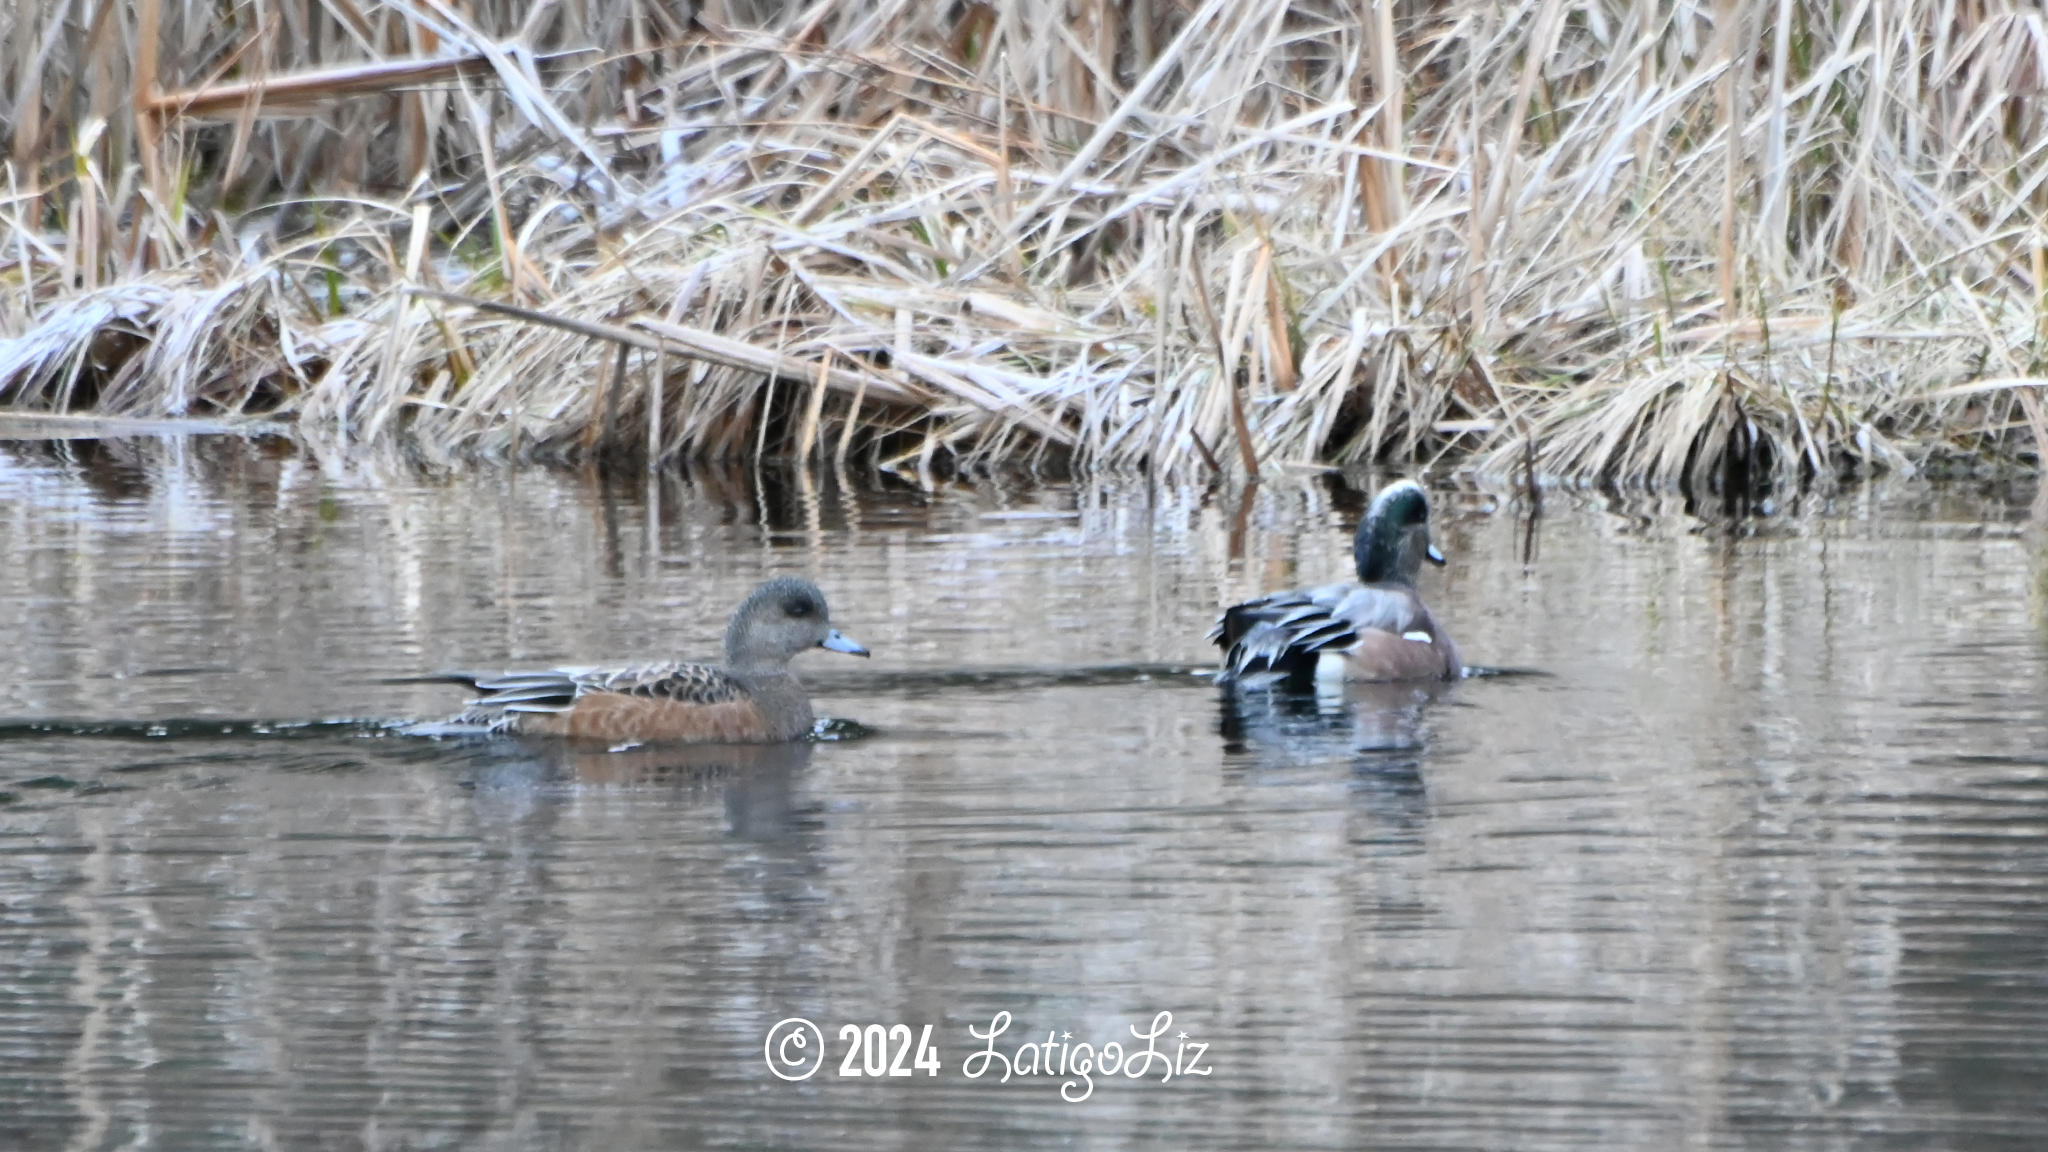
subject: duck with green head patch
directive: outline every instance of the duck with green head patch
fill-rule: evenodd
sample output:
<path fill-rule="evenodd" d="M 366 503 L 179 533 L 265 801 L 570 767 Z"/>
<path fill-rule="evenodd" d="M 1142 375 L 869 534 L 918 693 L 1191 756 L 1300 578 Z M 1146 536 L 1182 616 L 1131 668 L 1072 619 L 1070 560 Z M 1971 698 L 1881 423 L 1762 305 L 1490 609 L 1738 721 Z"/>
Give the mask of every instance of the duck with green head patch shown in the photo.
<path fill-rule="evenodd" d="M 1428 502 L 1424 490 L 1413 481 L 1401 479 L 1377 493 L 1356 531 L 1353 554 L 1359 580 L 1273 594 L 1228 608 L 1209 637 L 1226 651 L 1222 676 L 1228 681 L 1257 687 L 1282 682 L 1289 688 L 1306 689 L 1319 679 L 1362 681 L 1457 679 L 1463 670 L 1455 644 L 1437 623 L 1413 584 L 1423 560 L 1442 566 L 1446 561 L 1430 540 Z"/>

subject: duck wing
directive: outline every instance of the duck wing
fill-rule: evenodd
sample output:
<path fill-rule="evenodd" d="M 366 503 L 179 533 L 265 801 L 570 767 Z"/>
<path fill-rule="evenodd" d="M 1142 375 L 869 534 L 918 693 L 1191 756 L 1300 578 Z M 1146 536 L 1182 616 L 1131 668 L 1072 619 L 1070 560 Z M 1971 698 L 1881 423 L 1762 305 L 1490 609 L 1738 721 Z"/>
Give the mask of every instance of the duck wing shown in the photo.
<path fill-rule="evenodd" d="M 698 705 L 732 703 L 748 698 L 745 687 L 727 672 L 713 666 L 683 662 L 663 662 L 620 667 L 578 667 L 496 673 L 450 673 L 449 679 L 469 685 L 479 693 L 454 724 L 500 730 L 512 724 L 516 713 L 568 713 L 581 698 L 595 694 L 610 694 Z"/>
<path fill-rule="evenodd" d="M 583 693 L 604 692 L 690 704 L 709 705 L 737 702 L 748 698 L 747 689 L 732 675 L 715 666 L 683 662 L 666 662 L 620 669 L 588 671 L 577 681 Z"/>
<path fill-rule="evenodd" d="M 1401 636 L 1415 630 L 1435 631 L 1428 612 L 1413 589 L 1401 585 L 1342 583 L 1272 594 L 1228 608 L 1208 637 L 1225 650 L 1223 676 L 1234 681 L 1274 674 L 1289 677 L 1312 676 L 1321 651 L 1348 649 L 1357 644 L 1364 632 L 1375 631 Z"/>

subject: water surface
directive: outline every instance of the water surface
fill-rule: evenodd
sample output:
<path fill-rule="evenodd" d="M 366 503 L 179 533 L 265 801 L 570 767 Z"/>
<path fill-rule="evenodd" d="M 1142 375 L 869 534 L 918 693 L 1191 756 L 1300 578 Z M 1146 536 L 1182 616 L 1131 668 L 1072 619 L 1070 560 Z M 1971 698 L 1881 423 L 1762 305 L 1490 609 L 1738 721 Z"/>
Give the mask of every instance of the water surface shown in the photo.
<path fill-rule="evenodd" d="M 222 439 L 0 443 L 0 1107 L 0 1146 L 11 1148 L 1169 1147 L 1174 1148 L 2040 1148 L 2048 1132 L 2048 770 L 2037 540 L 2027 491 L 1892 483 L 1734 523 L 1555 491 L 1534 526 L 1509 492 L 1438 488 L 1439 541 L 1453 560 L 1423 587 L 1471 662 L 1503 670 L 1424 698 L 1403 690 L 1227 704 L 1205 677 L 1209 620 L 1232 597 L 1343 576 L 1366 477 L 1273 482 L 1249 498 L 1126 481 L 944 485 L 767 471 L 617 478 L 534 471 L 425 476 Z M 770 750 L 602 751 L 407 738 L 387 722 L 452 712 L 460 690 L 410 679 L 440 669 L 714 655 L 726 612 L 756 581 L 780 572 L 812 576 L 873 660 L 807 654 L 799 664 L 844 738 Z M 1074 1076 L 965 1076 L 975 1031 L 1011 1014 L 995 1049 L 1135 1040 L 1164 1011 L 1180 1076 L 1095 1077 L 1087 1100 Z M 940 1074 L 843 1078 L 841 1025 L 932 1025 Z M 769 1028 L 793 1016 L 821 1026 L 830 1059 L 811 1080 L 777 1080 L 763 1058 Z"/>

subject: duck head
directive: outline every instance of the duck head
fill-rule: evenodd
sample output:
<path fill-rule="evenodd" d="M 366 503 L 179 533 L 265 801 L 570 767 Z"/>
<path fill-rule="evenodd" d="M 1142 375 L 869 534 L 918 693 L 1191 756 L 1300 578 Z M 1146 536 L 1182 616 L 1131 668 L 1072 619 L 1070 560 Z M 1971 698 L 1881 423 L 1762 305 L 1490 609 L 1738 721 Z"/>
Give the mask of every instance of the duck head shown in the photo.
<path fill-rule="evenodd" d="M 1430 540 L 1428 502 L 1423 488 L 1412 480 L 1400 480 L 1386 486 L 1374 497 L 1358 527 L 1354 542 L 1354 557 L 1360 582 L 1367 584 L 1384 583 L 1412 584 L 1423 560 L 1441 566 L 1446 560 Z"/>
<path fill-rule="evenodd" d="M 824 595 L 812 582 L 792 577 L 781 577 L 764 582 L 740 605 L 731 618 L 725 637 L 726 666 L 734 671 L 751 672 L 779 671 L 797 654 L 814 647 L 867 657 L 868 650 L 832 627 Z"/>

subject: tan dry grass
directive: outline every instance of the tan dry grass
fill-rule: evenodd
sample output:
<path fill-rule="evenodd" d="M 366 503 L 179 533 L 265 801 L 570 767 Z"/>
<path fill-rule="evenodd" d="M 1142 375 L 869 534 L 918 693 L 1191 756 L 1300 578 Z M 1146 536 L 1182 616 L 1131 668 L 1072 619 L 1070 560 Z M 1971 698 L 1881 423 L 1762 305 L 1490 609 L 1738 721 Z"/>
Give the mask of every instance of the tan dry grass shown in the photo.
<path fill-rule="evenodd" d="M 2039 11 L 2007 0 L 1437 3 L 1045 0 L 937 5 L 885 0 L 707 4 L 686 24 L 657 6 L 419 1 L 242 7 L 26 0 L 0 15 L 11 163 L 0 218 L 0 396 L 15 407 L 146 416 L 263 413 L 340 446 L 399 435 L 430 459 L 625 448 L 709 455 L 875 452 L 885 465 L 924 468 L 1056 455 L 1079 465 L 1245 473 L 1283 463 L 1471 456 L 1490 469 L 1657 483 L 1831 477 L 1847 466 L 1911 469 L 1949 458 L 2041 457 L 2047 34 Z M 528 309 L 523 315 L 451 302 L 448 291 Z"/>

